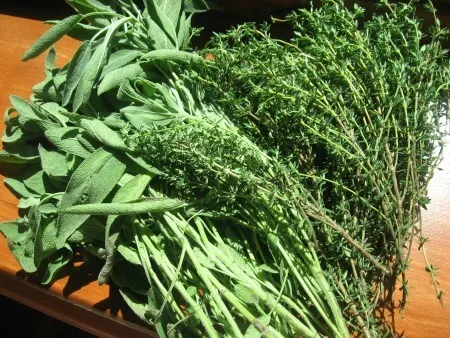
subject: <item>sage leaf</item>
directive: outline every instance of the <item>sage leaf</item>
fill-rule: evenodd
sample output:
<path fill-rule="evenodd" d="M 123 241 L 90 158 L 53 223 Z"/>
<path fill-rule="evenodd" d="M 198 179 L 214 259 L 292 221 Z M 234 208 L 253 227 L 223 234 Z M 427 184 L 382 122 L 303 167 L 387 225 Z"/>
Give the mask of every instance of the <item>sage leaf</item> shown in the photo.
<path fill-rule="evenodd" d="M 39 120 L 44 119 L 47 117 L 46 116 L 39 113 L 39 111 L 35 110 L 29 103 L 20 97 L 19 96 L 11 95 L 10 98 L 11 103 L 16 110 L 19 114 L 19 117 L 24 117 L 30 119 Z"/>
<path fill-rule="evenodd" d="M 35 42 L 33 44 L 26 52 L 23 57 L 21 61 L 26 61 L 30 59 L 35 58 L 51 46 L 57 41 L 69 32 L 77 23 L 81 21 L 83 16 L 79 14 L 68 17 L 54 25 Z"/>
<path fill-rule="evenodd" d="M 81 120 L 81 126 L 89 135 L 97 140 L 103 144 L 113 148 L 125 151 L 130 151 L 130 150 L 122 139 L 117 133 L 107 126 L 100 120 Z"/>
<path fill-rule="evenodd" d="M 123 24 L 131 18 L 123 18 L 111 24 L 102 44 L 95 49 L 91 58 L 87 64 L 76 89 L 73 104 L 73 110 L 77 111 L 82 105 L 86 104 L 90 96 L 95 80 L 100 74 L 100 72 L 106 60 L 108 52 L 108 46 L 113 33 Z"/>
<path fill-rule="evenodd" d="M 49 261 L 45 270 L 45 272 L 41 282 L 43 285 L 47 285 L 54 281 L 57 278 L 60 271 L 71 262 L 73 255 L 72 249 L 67 244 L 65 247 L 55 253 L 54 254 Z"/>
<path fill-rule="evenodd" d="M 112 10 L 110 6 L 104 4 L 102 0 L 66 0 L 66 2 L 77 10 L 84 14 L 84 13 L 101 12 L 111 12 Z"/>
<path fill-rule="evenodd" d="M 57 128 L 61 126 L 57 124 L 47 120 L 39 119 L 31 119 L 24 115 L 19 115 L 18 120 L 21 127 L 28 132 L 34 133 L 34 134 L 38 135 L 42 135 L 43 132 L 48 129 Z"/>
<path fill-rule="evenodd" d="M 183 1 L 181 0 L 164 0 L 160 2 L 160 6 L 164 13 L 165 13 L 172 23 L 174 27 L 177 27 L 181 12 L 182 8 L 182 5 Z"/>
<path fill-rule="evenodd" d="M 120 244 L 118 245 L 117 246 L 117 250 L 123 257 L 126 261 L 132 264 L 140 266 L 141 265 L 141 261 L 140 261 L 138 252 L 135 250 L 126 245 Z"/>
<path fill-rule="evenodd" d="M 68 111 L 57 103 L 55 102 L 44 102 L 46 103 L 38 104 L 34 104 L 36 105 L 38 109 L 44 111 L 48 118 L 53 120 L 55 122 L 60 124 L 60 125 L 65 127 L 69 120 L 67 117 L 62 114 L 63 113 Z"/>
<path fill-rule="evenodd" d="M 125 158 L 121 159 L 127 164 L 127 169 L 132 173 L 139 174 L 143 173 L 147 174 L 158 175 L 162 174 L 162 172 L 156 168 L 147 163 L 143 158 L 135 155 L 136 154 L 125 153 Z"/>
<path fill-rule="evenodd" d="M 63 106 L 67 106 L 71 98 L 74 91 L 79 83 L 89 61 L 92 54 L 92 50 L 90 41 L 85 41 L 78 49 L 70 63 L 67 75 L 64 91 L 62 103 Z"/>
<path fill-rule="evenodd" d="M 86 252 L 94 256 L 103 260 L 105 259 L 105 249 L 102 247 L 92 243 L 83 243 L 83 247 Z"/>
<path fill-rule="evenodd" d="M 75 25 L 70 32 L 67 33 L 68 36 L 74 39 L 81 41 L 91 40 L 100 30 L 100 28 L 82 23 L 80 22 Z M 104 22 L 108 23 L 107 22 L 106 19 Z"/>
<path fill-rule="evenodd" d="M 145 1 L 147 8 L 149 14 L 152 20 L 156 22 L 160 28 L 164 31 L 173 44 L 176 45 L 177 43 L 176 29 L 176 24 L 174 25 L 170 18 L 164 11 L 156 2 L 151 0 Z M 179 0 L 173 0 L 177 2 Z M 164 1 L 165 4 L 168 1 Z"/>
<path fill-rule="evenodd" d="M 206 1 L 202 0 L 185 0 L 184 3 L 184 11 L 188 12 L 189 13 L 195 13 L 207 11 L 210 7 L 208 5 Z"/>
<path fill-rule="evenodd" d="M 245 333 L 244 338 L 259 338 L 263 336 L 262 332 L 266 332 L 268 327 L 270 323 L 270 319 L 271 319 L 269 315 L 264 315 L 256 319 L 255 323 L 249 326 Z M 257 326 L 261 329 L 256 329 L 258 328 L 255 326 Z"/>
<path fill-rule="evenodd" d="M 82 132 L 77 135 L 77 139 L 81 145 L 91 153 L 97 150 L 101 145 L 97 140 L 90 135 L 84 130 Z"/>
<path fill-rule="evenodd" d="M 42 168 L 47 175 L 51 177 L 63 177 L 67 176 L 68 172 L 65 155 L 59 153 L 55 151 L 48 151 L 41 145 L 39 145 L 38 148 L 40 156 Z"/>
<path fill-rule="evenodd" d="M 2 149 L 1 151 L 0 149 L 0 163 L 22 164 L 27 164 L 39 162 L 39 156 L 30 154 L 26 151 L 15 153 L 8 152 Z"/>
<path fill-rule="evenodd" d="M 140 63 L 133 63 L 114 70 L 106 74 L 102 81 L 100 83 L 98 87 L 97 94 L 100 95 L 112 89 L 119 87 L 123 81 L 125 81 L 129 79 L 133 79 L 140 76 L 144 71 Z"/>
<path fill-rule="evenodd" d="M 29 191 L 23 182 L 23 180 L 20 180 L 8 177 L 4 179 L 4 183 L 8 188 L 8 189 L 13 191 L 17 196 L 24 198 L 29 198 L 33 196 L 36 196 L 33 192 Z"/>
<path fill-rule="evenodd" d="M 141 103 L 146 103 L 148 100 L 148 98 L 143 97 L 141 93 L 137 92 L 135 88 L 133 86 L 130 81 L 123 81 L 120 86 L 117 95 L 118 99 L 125 101 Z"/>
<path fill-rule="evenodd" d="M 18 208 L 21 209 L 26 210 L 30 208 L 39 204 L 40 200 L 41 199 L 37 197 L 37 195 L 26 198 L 21 198 L 19 201 Z"/>
<path fill-rule="evenodd" d="M 48 101 L 58 102 L 58 103 L 62 101 L 62 95 L 63 91 L 62 88 L 66 80 L 66 74 L 59 74 L 52 77 L 46 77 L 46 79 L 33 87 L 33 92 L 36 98 Z"/>
<path fill-rule="evenodd" d="M 190 35 L 191 22 L 192 14 L 187 17 L 185 12 L 182 12 L 180 18 L 177 36 L 178 41 L 178 45 L 180 49 L 185 49 L 189 43 Z"/>
<path fill-rule="evenodd" d="M 261 332 L 253 325 L 250 325 L 247 329 L 244 335 L 244 338 L 261 338 L 262 336 Z"/>
<path fill-rule="evenodd" d="M 56 51 L 54 47 L 52 45 L 49 50 L 45 60 L 45 72 L 46 76 L 51 76 L 55 65 L 56 57 Z"/>
<path fill-rule="evenodd" d="M 134 292 L 139 295 L 146 295 L 149 289 L 149 283 L 146 277 L 145 272 L 142 266 L 140 265 L 129 264 L 128 261 L 121 259 L 123 260 L 117 260 L 111 273 L 111 277 L 115 284 L 121 288 L 126 288 L 130 289 Z"/>
<path fill-rule="evenodd" d="M 42 217 L 36 228 L 35 233 L 36 233 L 34 243 L 34 263 L 38 268 L 42 261 L 51 255 L 56 251 L 56 246 L 57 224 L 55 216 L 51 216 L 49 220 L 47 217 Z M 39 209 L 36 210 L 39 212 Z"/>
<path fill-rule="evenodd" d="M 67 186 L 65 193 L 62 198 L 59 207 L 63 210 L 82 203 L 97 203 L 102 202 L 116 185 L 122 176 L 125 170 L 125 165 L 114 157 L 114 155 L 102 149 L 98 149 L 82 162 L 72 175 Z M 89 214 L 79 215 L 73 215 L 61 213 L 58 218 L 57 248 L 62 248 L 70 236 L 89 218 Z"/>
<path fill-rule="evenodd" d="M 228 245 L 224 243 L 219 243 L 218 248 L 223 252 L 224 256 L 224 257 L 229 263 L 237 266 L 241 269 L 249 276 L 254 276 L 255 272 L 250 264 L 246 262 L 242 255 L 235 249 L 229 245 Z"/>
<path fill-rule="evenodd" d="M 118 216 L 114 215 L 110 215 L 107 219 L 105 235 L 106 262 L 99 275 L 99 282 L 103 284 L 106 280 L 113 265 L 113 260 L 116 242 L 118 238 L 123 222 L 115 222 Z M 114 197 L 112 201 L 114 203 L 129 202 L 137 199 L 141 197 L 150 182 L 151 177 L 147 175 L 137 175 L 120 188 Z"/>
<path fill-rule="evenodd" d="M 251 288 L 243 284 L 238 284 L 234 286 L 234 292 L 237 297 L 242 301 L 247 304 L 257 304 L 259 303 L 259 299 L 257 295 L 255 294 Z"/>
<path fill-rule="evenodd" d="M 41 195 L 45 193 L 47 189 L 46 190 L 46 185 L 44 181 L 44 174 L 43 170 L 38 170 L 40 169 L 35 168 L 35 166 L 31 166 L 26 169 L 23 181 L 28 190 L 29 190 L 39 195 Z"/>
<path fill-rule="evenodd" d="M 124 120 L 122 114 L 119 112 L 115 113 L 110 113 L 102 122 L 110 128 L 115 130 L 126 129 L 128 125 L 127 124 Z"/>
<path fill-rule="evenodd" d="M 2 143 L 7 144 L 12 144 L 26 141 L 26 139 L 23 132 L 20 128 L 16 128 L 12 129 L 13 128 L 9 128 L 7 129 L 6 129 L 1 139 Z"/>
<path fill-rule="evenodd" d="M 20 243 L 22 242 L 26 239 L 27 233 L 24 228 L 24 224 L 23 219 L 20 219 L 20 218 L 13 221 L 0 222 L 0 231 L 7 239 L 9 243 Z"/>
<path fill-rule="evenodd" d="M 179 200 L 167 198 L 143 198 L 134 201 L 123 203 L 98 203 L 78 205 L 66 208 L 61 208 L 60 212 L 63 214 L 96 215 L 134 215 L 144 213 L 159 213 L 169 211 L 187 206 L 185 202 Z"/>
<path fill-rule="evenodd" d="M 132 106 L 126 107 L 121 109 L 121 111 L 132 126 L 138 130 L 148 129 L 155 125 L 168 125 L 178 116 L 170 112 L 158 108 L 160 107 L 155 107 L 155 105 L 146 104 L 141 106 Z"/>
<path fill-rule="evenodd" d="M 39 204 L 39 212 L 44 215 L 51 214 L 57 214 L 58 210 L 56 206 L 54 204 L 50 203 Z"/>
<path fill-rule="evenodd" d="M 151 42 L 152 46 L 155 50 L 166 49 L 177 49 L 177 45 L 170 39 L 164 31 L 156 22 L 151 19 L 148 19 L 149 25 L 148 37 Z"/>
<path fill-rule="evenodd" d="M 37 271 L 37 267 L 35 266 L 33 257 L 27 251 L 27 247 L 32 249 L 33 243 L 34 242 L 30 241 L 23 244 L 15 244 L 10 246 L 11 251 L 16 259 L 19 263 L 24 271 L 28 273 L 33 273 Z"/>
<path fill-rule="evenodd" d="M 93 217 L 91 217 L 79 228 L 69 237 L 68 242 L 73 243 L 89 243 L 100 242 L 104 241 L 105 237 L 105 223 Z"/>
<path fill-rule="evenodd" d="M 66 127 L 64 128 L 53 128 L 45 131 L 45 135 L 48 140 L 56 147 L 61 151 L 78 156 L 83 158 L 87 158 L 91 153 L 84 147 L 81 144 L 76 137 L 80 134 L 79 128 L 75 127 Z"/>
<path fill-rule="evenodd" d="M 123 288 L 122 287 L 119 291 L 126 303 L 141 320 L 147 321 L 146 315 L 148 311 L 148 306 L 146 301 L 140 301 L 136 295 L 136 294 Z"/>
<path fill-rule="evenodd" d="M 145 54 L 142 58 L 153 62 L 158 61 L 172 61 L 176 63 L 187 64 L 197 64 L 203 62 L 203 59 L 197 54 L 178 50 L 166 49 L 157 50 L 151 51 Z"/>
<path fill-rule="evenodd" d="M 103 68 L 102 72 L 99 79 L 103 79 L 105 75 L 115 70 L 123 67 L 133 62 L 134 60 L 143 55 L 143 52 L 135 50 L 129 49 L 122 49 L 114 53 L 109 56 L 107 64 Z"/>

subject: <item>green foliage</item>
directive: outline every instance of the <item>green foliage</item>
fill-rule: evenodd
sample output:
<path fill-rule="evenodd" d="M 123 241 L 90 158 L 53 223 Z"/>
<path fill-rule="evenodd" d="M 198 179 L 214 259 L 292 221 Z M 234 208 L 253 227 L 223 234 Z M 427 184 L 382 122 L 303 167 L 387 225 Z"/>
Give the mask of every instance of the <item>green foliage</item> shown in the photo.
<path fill-rule="evenodd" d="M 383 288 L 382 284 L 401 275 L 404 283 L 411 242 L 415 235 L 421 207 L 425 205 L 428 184 L 440 160 L 448 114 L 449 67 L 448 54 L 441 43 L 448 32 L 439 29 L 439 23 L 426 35 L 412 5 L 380 3 L 379 9 L 385 10 L 362 22 L 364 10 L 358 6 L 349 10 L 336 1 L 324 1 L 323 6 L 312 10 L 298 10 L 284 20 L 292 26 L 292 38 L 287 42 L 271 37 L 271 26 L 247 24 L 215 37 L 204 52 L 214 54 L 214 61 L 208 63 L 208 70 L 198 78 L 208 87 L 206 98 L 221 104 L 231 120 L 250 135 L 263 148 L 276 149 L 298 167 L 312 194 L 309 199 L 322 212 L 311 220 L 319 244 L 322 266 L 328 269 L 331 284 L 337 278 L 346 284 L 353 300 L 370 324 L 371 336 L 381 334 L 372 312 L 378 304 L 368 300 L 377 299 Z M 354 239 L 365 244 L 365 249 L 384 266 L 393 266 L 389 277 L 348 241 L 343 241 L 341 234 L 324 226 L 324 215 L 330 217 Z"/>
<path fill-rule="evenodd" d="M 23 57 L 22 61 L 26 61 L 33 58 L 38 56 L 50 47 L 57 41 L 68 33 L 76 24 L 82 20 L 82 15 L 77 14 L 64 19 L 57 23 L 50 29 L 38 40 L 29 48 Z"/>
<path fill-rule="evenodd" d="M 244 24 L 214 37 L 202 54 L 211 53 L 215 60 L 206 61 L 189 47 L 192 14 L 209 8 L 205 1 L 66 0 L 79 14 L 58 22 L 32 46 L 23 59 L 30 59 L 50 48 L 45 63 L 45 80 L 35 86 L 29 102 L 14 95 L 5 116 L 4 150 L 0 151 L 0 165 L 16 169 L 4 182 L 19 198 L 20 219 L 0 224 L 12 252 L 26 272 L 40 275 L 43 284 L 51 283 L 80 250 L 106 261 L 97 280 L 116 284 L 127 304 L 140 318 L 155 326 L 160 337 L 347 337 L 354 331 L 369 337 L 382 335 L 387 330 L 372 314 L 387 279 L 402 275 L 405 304 L 408 285 L 404 275 L 409 256 L 402 252 L 419 229 L 420 209 L 428 204 L 427 185 L 440 159 L 448 108 L 449 66 L 447 51 L 441 46 L 446 33 L 438 24 L 425 36 L 411 6 L 380 2 L 381 11 L 364 22 L 364 10 L 358 6 L 348 10 L 338 1 L 323 1 L 322 7 L 292 12 L 284 21 L 291 25 L 291 39 L 282 41 L 271 36 L 271 25 Z M 56 52 L 51 46 L 66 33 L 83 41 L 70 63 L 60 68 L 55 66 Z M 437 268 L 426 262 L 440 300 L 443 296 L 436 283 Z M 418 231 L 421 248 L 427 239 Z"/>

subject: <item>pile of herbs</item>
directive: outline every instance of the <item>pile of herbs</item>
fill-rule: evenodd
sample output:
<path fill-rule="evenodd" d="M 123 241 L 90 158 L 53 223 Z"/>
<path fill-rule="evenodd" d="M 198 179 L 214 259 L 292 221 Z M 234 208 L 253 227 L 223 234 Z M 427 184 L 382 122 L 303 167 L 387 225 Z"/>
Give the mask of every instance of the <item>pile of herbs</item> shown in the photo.
<path fill-rule="evenodd" d="M 215 35 L 202 52 L 191 49 L 189 40 L 199 32 L 190 26 L 192 15 L 209 7 L 203 1 L 132 1 L 66 0 L 80 13 L 59 21 L 30 48 L 23 60 L 33 58 L 50 48 L 45 63 L 45 80 L 34 87 L 30 101 L 12 95 L 12 107 L 6 111 L 0 163 L 18 173 L 5 179 L 5 184 L 20 197 L 19 207 L 20 219 L 0 224 L 11 250 L 25 271 L 40 276 L 43 284 L 51 283 L 62 269 L 70 267 L 77 252 L 89 253 L 105 261 L 97 280 L 116 284 L 126 302 L 141 319 L 155 326 L 161 337 L 261 337 L 347 337 L 355 331 L 367 337 L 383 336 L 390 329 L 373 315 L 383 292 L 400 275 L 405 304 L 408 287 L 406 274 L 413 238 L 425 243 L 421 230 L 421 209 L 428 203 L 427 186 L 441 158 L 448 112 L 449 58 L 443 46 L 448 32 L 440 28 L 433 6 L 427 5 L 436 22 L 426 34 L 412 4 L 379 3 L 379 10 L 368 19 L 359 5 L 349 10 L 340 1 L 323 1 L 321 6 L 294 11 L 281 21 L 291 27 L 291 38 L 283 40 L 271 36 L 271 24 L 245 24 Z M 56 67 L 53 43 L 67 34 L 83 42 L 71 61 L 61 68 Z M 440 299 L 433 266 L 426 262 Z"/>

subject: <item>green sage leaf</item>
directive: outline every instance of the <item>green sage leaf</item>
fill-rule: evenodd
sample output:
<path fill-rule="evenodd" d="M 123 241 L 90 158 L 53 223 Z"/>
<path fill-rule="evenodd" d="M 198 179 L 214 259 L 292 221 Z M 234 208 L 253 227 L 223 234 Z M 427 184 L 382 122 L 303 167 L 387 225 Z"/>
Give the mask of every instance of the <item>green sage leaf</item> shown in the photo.
<path fill-rule="evenodd" d="M 49 130 L 45 131 L 45 136 L 58 150 L 84 158 L 87 158 L 91 153 L 84 147 L 82 145 L 77 138 L 80 133 L 80 129 L 76 127 L 66 127 L 64 128 L 53 128 Z"/>
<path fill-rule="evenodd" d="M 155 1 L 149 0 L 151 1 L 145 1 L 149 15 L 150 15 L 151 19 L 155 21 L 158 25 L 166 34 L 173 44 L 176 45 L 177 41 L 176 30 L 176 24 L 174 25 L 170 18 L 159 5 Z M 177 2 L 179 0 L 173 0 Z M 163 2 L 166 3 L 167 1 Z"/>
<path fill-rule="evenodd" d="M 41 281 L 42 285 L 47 285 L 54 281 L 58 276 L 59 272 L 71 262 L 73 255 L 72 249 L 68 245 L 63 248 L 54 254 L 49 261 L 47 266 L 45 270 L 45 273 Z"/>
<path fill-rule="evenodd" d="M 259 299 L 257 295 L 255 294 L 251 288 L 245 285 L 241 284 L 238 284 L 234 286 L 234 292 L 237 297 L 242 301 L 247 304 L 257 304 L 259 303 Z"/>
<path fill-rule="evenodd" d="M 11 221 L 1 222 L 0 225 L 0 232 L 7 238 L 8 242 L 13 243 L 19 243 L 23 242 L 26 238 L 27 234 L 26 230 L 24 228 L 23 219 L 16 219 L 15 221 Z"/>
<path fill-rule="evenodd" d="M 29 191 L 22 180 L 11 178 L 5 178 L 4 181 L 5 186 L 7 186 L 9 190 L 13 191 L 14 193 L 20 197 L 25 198 L 29 198 L 33 196 L 36 196 L 33 192 Z"/>
<path fill-rule="evenodd" d="M 90 41 L 85 41 L 78 49 L 70 63 L 68 71 L 67 78 L 65 85 L 62 104 L 63 106 L 67 106 L 71 98 L 74 91 L 79 83 L 84 72 L 89 62 L 92 52 Z"/>
<path fill-rule="evenodd" d="M 30 154 L 30 152 L 26 151 L 27 150 L 16 153 L 14 153 L 8 152 L 2 149 L 1 151 L 0 149 L 0 163 L 24 164 L 27 164 L 39 162 L 39 156 Z"/>
<path fill-rule="evenodd" d="M 105 246 L 107 257 L 106 262 L 99 275 L 99 282 L 103 284 L 106 280 L 113 265 L 113 260 L 116 243 L 122 226 L 124 222 L 115 222 L 118 217 L 117 215 L 110 215 L 107 220 L 105 234 Z M 147 175 L 137 175 L 120 188 L 114 197 L 112 201 L 114 203 L 129 202 L 137 199 L 141 197 L 150 182 L 151 177 Z"/>
<path fill-rule="evenodd" d="M 97 140 L 103 144 L 113 148 L 125 151 L 130 151 L 130 150 L 122 139 L 117 133 L 107 126 L 100 120 L 81 120 L 81 126 L 89 135 Z"/>
<path fill-rule="evenodd" d="M 133 63 L 120 68 L 114 70 L 106 74 L 102 81 L 100 82 L 97 93 L 100 95 L 112 89 L 119 87 L 121 83 L 129 79 L 133 79 L 140 76 L 144 71 L 140 63 Z"/>
<path fill-rule="evenodd" d="M 34 243 L 34 263 L 38 268 L 42 261 L 51 255 L 56 251 L 56 244 L 57 226 L 56 217 L 52 216 L 49 220 L 47 217 L 41 217 L 41 220 L 37 226 L 35 233 L 36 233 Z"/>
<path fill-rule="evenodd" d="M 132 215 L 144 213 L 160 213 L 188 206 L 185 202 L 179 200 L 167 198 L 143 198 L 134 201 L 123 203 L 98 203 L 78 205 L 66 208 L 61 208 L 60 212 L 64 214 L 96 215 Z"/>
<path fill-rule="evenodd" d="M 122 49 L 114 53 L 109 56 L 107 64 L 103 68 L 101 76 L 100 74 L 100 79 L 104 79 L 105 75 L 115 70 L 123 67 L 133 62 L 134 60 L 143 55 L 143 52 L 135 50 L 129 49 Z"/>
<path fill-rule="evenodd" d="M 48 151 L 41 145 L 39 145 L 38 148 L 40 156 L 42 168 L 47 175 L 51 177 L 63 177 L 67 176 L 68 172 L 65 155 L 59 153 L 55 151 Z"/>
<path fill-rule="evenodd" d="M 99 75 L 108 55 L 108 48 L 110 40 L 115 31 L 123 24 L 131 18 L 123 18 L 111 24 L 102 44 L 95 49 L 91 58 L 87 64 L 76 89 L 73 104 L 73 110 L 76 111 L 83 105 L 85 105 L 88 101 L 95 81 Z"/>
<path fill-rule="evenodd" d="M 68 17 L 60 21 L 52 27 L 45 33 L 27 50 L 22 59 L 22 61 L 26 61 L 35 57 L 39 55 L 51 46 L 57 41 L 69 32 L 76 24 L 82 20 L 82 15 L 79 14 Z"/>
<path fill-rule="evenodd" d="M 97 203 L 102 202 L 115 186 L 122 176 L 125 170 L 125 165 L 119 161 L 110 153 L 100 148 L 82 162 L 72 175 L 60 203 L 60 209 L 64 210 L 78 204 L 87 203 Z M 58 216 L 58 224 L 57 247 L 62 248 L 70 236 L 89 218 L 89 214 L 80 215 L 62 214 Z"/>

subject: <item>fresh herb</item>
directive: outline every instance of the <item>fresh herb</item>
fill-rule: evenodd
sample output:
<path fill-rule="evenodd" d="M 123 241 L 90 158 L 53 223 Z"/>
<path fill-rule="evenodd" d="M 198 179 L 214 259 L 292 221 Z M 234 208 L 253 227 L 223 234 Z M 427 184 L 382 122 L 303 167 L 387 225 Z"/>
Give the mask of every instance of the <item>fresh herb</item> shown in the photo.
<path fill-rule="evenodd" d="M 80 13 L 58 22 L 32 46 L 23 59 L 32 58 L 50 48 L 45 65 L 45 80 L 35 86 L 29 102 L 13 95 L 5 117 L 4 149 L 0 154 L 0 163 L 17 168 L 18 175 L 4 181 L 19 197 L 20 218 L 0 225 L 15 256 L 26 272 L 40 274 L 44 284 L 54 281 L 61 269 L 70 267 L 75 252 L 82 251 L 106 260 L 98 278 L 100 283 L 115 283 L 129 306 L 146 322 L 153 324 L 161 337 L 207 336 L 212 337 L 315 337 L 319 336 L 346 337 L 356 331 L 368 337 L 383 335 L 387 328 L 377 321 L 373 313 L 386 282 L 402 274 L 405 298 L 407 293 L 406 270 L 412 238 L 420 232 L 420 209 L 429 203 L 425 193 L 434 168 L 439 164 L 448 109 L 449 61 L 442 43 L 447 34 L 437 23 L 426 37 L 411 5 L 395 5 L 380 1 L 383 12 L 363 22 L 363 8 L 349 9 L 339 2 L 325 0 L 321 7 L 293 12 L 283 20 L 292 25 L 292 38 L 286 41 L 272 38 L 269 25 L 246 24 L 214 37 L 202 54 L 190 49 L 190 38 L 199 31 L 190 27 L 192 13 L 208 9 L 204 1 L 129 1 L 67 0 Z M 52 44 L 66 34 L 83 41 L 70 63 L 61 68 L 54 67 L 56 54 Z M 436 267 L 426 263 L 435 284 Z"/>
<path fill-rule="evenodd" d="M 208 71 L 198 78 L 209 88 L 205 97 L 221 104 L 230 119 L 242 130 L 251 135 L 257 144 L 266 149 L 277 149 L 281 157 L 293 162 L 307 181 L 307 186 L 312 193 L 304 203 L 313 203 L 324 217 L 310 216 L 310 220 L 315 232 L 322 264 L 329 272 L 330 282 L 336 281 L 336 294 L 340 294 L 340 282 L 347 290 L 340 299 L 351 298 L 366 321 L 376 326 L 376 319 L 371 317 L 386 282 L 401 276 L 403 293 L 402 309 L 405 305 L 407 290 L 407 270 L 413 237 L 421 238 L 421 210 L 430 201 L 426 196 L 429 182 L 441 158 L 448 113 L 449 65 L 448 52 L 443 46 L 448 36 L 447 30 L 441 29 L 438 19 L 427 35 L 422 30 L 422 24 L 415 16 L 415 7 L 403 4 L 394 5 L 384 1 L 378 3 L 382 14 L 375 13 L 371 19 L 363 22 L 364 10 L 356 5 L 351 11 L 335 1 L 327 1 L 321 8 L 296 11 L 282 21 L 292 26 L 292 38 L 287 42 L 271 37 L 271 25 L 243 25 L 215 37 L 206 52 L 214 55 L 214 62 L 210 62 Z M 341 227 L 380 263 L 391 271 L 387 272 L 372 262 L 352 243 L 343 239 L 341 234 L 326 225 L 325 217 L 329 217 Z M 438 294 L 440 294 L 431 265 L 425 260 Z"/>

